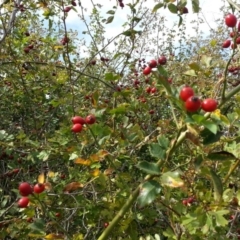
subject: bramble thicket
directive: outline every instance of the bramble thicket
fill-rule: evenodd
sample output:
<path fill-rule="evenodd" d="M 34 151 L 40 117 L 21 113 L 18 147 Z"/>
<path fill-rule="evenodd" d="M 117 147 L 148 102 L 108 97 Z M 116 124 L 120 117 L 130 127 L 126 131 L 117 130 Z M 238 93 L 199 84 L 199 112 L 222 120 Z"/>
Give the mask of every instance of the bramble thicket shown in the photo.
<path fill-rule="evenodd" d="M 240 176 L 240 78 L 240 13 L 240 6 L 236 0 L 222 0 L 222 6 L 212 28 L 208 21 L 208 28 L 200 28 L 207 21 L 201 8 L 202 0 L 164 0 L 160 1 L 128 0 L 105 1 L 57 0 L 6 0 L 0 4 L 0 64 L 0 94 L 1 98 L 0 113 L 0 239 L 20 239 L 121 240 L 190 240 L 240 239 Z M 189 36 L 189 27 L 195 32 Z"/>

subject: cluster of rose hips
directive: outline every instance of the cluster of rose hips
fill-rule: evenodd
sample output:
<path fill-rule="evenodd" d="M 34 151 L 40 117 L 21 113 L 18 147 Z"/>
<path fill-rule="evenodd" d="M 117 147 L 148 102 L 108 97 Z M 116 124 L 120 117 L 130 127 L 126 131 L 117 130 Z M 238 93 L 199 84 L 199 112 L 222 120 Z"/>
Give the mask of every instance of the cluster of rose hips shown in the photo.
<path fill-rule="evenodd" d="M 83 127 L 83 125 L 88 124 L 90 125 L 95 123 L 96 121 L 96 117 L 92 114 L 89 115 L 85 118 L 79 117 L 81 116 L 76 116 L 72 117 L 72 121 L 73 125 L 71 130 L 73 131 L 71 132 L 77 133 L 82 131 Z"/>
<path fill-rule="evenodd" d="M 149 62 L 147 67 L 144 68 L 143 73 L 144 75 L 148 75 L 152 72 L 152 68 L 156 68 L 158 64 L 163 65 L 165 65 L 167 62 L 167 60 L 165 56 L 160 56 L 158 59 L 158 61 L 154 59 Z"/>
<path fill-rule="evenodd" d="M 119 6 L 123 8 L 124 6 L 123 0 L 118 0 L 119 4 Z"/>
<path fill-rule="evenodd" d="M 21 208 L 25 208 L 27 207 L 29 203 L 29 199 L 28 196 L 33 193 L 39 194 L 43 192 L 45 189 L 45 185 L 40 183 L 35 184 L 33 188 L 28 182 L 22 182 L 19 186 L 19 192 L 22 197 L 18 200 L 18 207 Z"/>
<path fill-rule="evenodd" d="M 182 101 L 184 101 L 185 105 L 185 109 L 189 112 L 197 112 L 200 108 L 206 112 L 212 112 L 216 110 L 218 105 L 218 103 L 215 99 L 209 98 L 205 99 L 202 101 L 198 98 L 200 97 L 195 96 L 194 91 L 191 87 L 187 86 L 186 86 L 181 89 L 179 96 Z"/>
<path fill-rule="evenodd" d="M 232 49 L 237 48 L 237 45 L 240 44 L 240 34 L 239 36 L 240 28 L 240 21 L 238 22 L 238 26 L 237 23 L 237 17 L 233 14 L 227 14 L 225 18 L 225 24 L 229 27 L 234 28 L 232 32 L 230 33 L 230 37 L 235 39 L 232 41 L 228 39 L 223 42 L 222 46 L 223 48 L 227 48 L 231 46 Z M 236 24 L 237 26 L 236 28 Z"/>
<path fill-rule="evenodd" d="M 188 206 L 192 204 L 195 200 L 195 198 L 193 197 L 189 197 L 189 198 L 182 200 L 182 204 L 186 206 Z"/>
<path fill-rule="evenodd" d="M 63 45 L 67 45 L 65 44 L 69 43 L 70 39 L 66 36 L 65 36 L 61 39 L 60 43 Z"/>

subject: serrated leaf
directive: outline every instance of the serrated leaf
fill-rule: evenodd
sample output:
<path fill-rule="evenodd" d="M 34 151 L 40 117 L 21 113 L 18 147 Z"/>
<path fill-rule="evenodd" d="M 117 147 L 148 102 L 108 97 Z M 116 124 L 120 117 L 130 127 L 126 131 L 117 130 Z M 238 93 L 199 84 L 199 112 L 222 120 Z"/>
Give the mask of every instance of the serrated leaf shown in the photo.
<path fill-rule="evenodd" d="M 108 24 L 112 22 L 114 18 L 114 16 L 109 16 L 106 21 L 106 24 Z"/>
<path fill-rule="evenodd" d="M 177 6 L 171 3 L 169 3 L 168 6 L 169 11 L 172 13 L 176 14 L 178 11 L 178 10 Z"/>
<path fill-rule="evenodd" d="M 168 139 L 163 135 L 159 135 L 161 136 L 158 136 L 157 141 L 158 139 L 158 143 L 161 147 L 162 148 L 166 150 L 167 150 L 168 146 L 169 148 L 169 143 L 170 143 Z"/>
<path fill-rule="evenodd" d="M 155 5 L 152 11 L 153 12 L 155 12 L 159 9 L 165 5 L 163 3 L 159 3 Z"/>
<path fill-rule="evenodd" d="M 232 153 L 225 151 L 219 151 L 221 152 L 217 152 L 209 153 L 207 156 L 207 158 L 211 160 L 218 161 L 234 160 L 236 160 L 236 158 Z"/>
<path fill-rule="evenodd" d="M 156 164 L 145 161 L 142 161 L 138 163 L 137 166 L 139 169 L 149 174 L 154 175 L 160 175 L 160 173 L 161 173 L 159 168 Z"/>
<path fill-rule="evenodd" d="M 162 148 L 161 147 L 160 145 L 156 143 L 153 143 L 149 145 L 149 148 L 151 156 L 152 156 L 158 159 L 163 159 L 165 156 L 166 151 Z"/>
<path fill-rule="evenodd" d="M 146 182 L 142 185 L 138 198 L 138 203 L 140 207 L 142 207 L 144 206 L 152 203 L 160 192 L 161 191 L 161 187 L 159 183 L 157 181 L 153 180 L 150 180 Z"/>

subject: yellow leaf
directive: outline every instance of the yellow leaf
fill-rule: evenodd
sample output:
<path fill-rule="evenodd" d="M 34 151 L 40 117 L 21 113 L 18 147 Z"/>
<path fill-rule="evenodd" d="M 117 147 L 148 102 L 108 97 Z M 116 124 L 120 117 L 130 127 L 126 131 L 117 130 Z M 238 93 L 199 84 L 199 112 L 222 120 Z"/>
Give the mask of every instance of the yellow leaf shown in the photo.
<path fill-rule="evenodd" d="M 167 182 L 164 184 L 170 187 L 175 188 L 183 187 L 184 186 L 184 182 L 180 180 L 178 181 L 177 181 L 171 177 L 169 175 Z"/>
<path fill-rule="evenodd" d="M 99 176 L 101 172 L 100 171 L 97 167 L 96 169 L 95 169 L 89 173 L 93 176 L 94 177 L 95 177 Z"/>
<path fill-rule="evenodd" d="M 81 158 L 77 158 L 75 161 L 76 164 L 80 164 L 85 166 L 89 166 L 91 163 L 91 161 L 90 160 L 86 160 Z"/>
<path fill-rule="evenodd" d="M 55 51 L 63 49 L 65 47 L 62 45 L 63 46 L 59 45 L 55 45 L 54 48 L 54 50 L 57 50 Z"/>
<path fill-rule="evenodd" d="M 94 154 L 90 156 L 90 160 L 93 162 L 97 162 L 102 160 L 103 158 L 109 154 L 106 150 L 100 150 L 100 151 L 95 154 Z"/>
<path fill-rule="evenodd" d="M 56 175 L 55 174 L 53 171 L 49 171 L 48 173 L 48 177 L 52 178 Z"/>
<path fill-rule="evenodd" d="M 56 234 L 50 233 L 52 234 L 47 234 L 49 235 L 45 236 L 45 239 L 64 239 L 64 236 L 60 234 Z"/>
<path fill-rule="evenodd" d="M 43 184 L 45 181 L 45 177 L 44 173 L 41 173 L 38 177 L 38 183 L 39 183 Z"/>
<path fill-rule="evenodd" d="M 36 233 L 29 233 L 28 236 L 34 238 L 34 239 L 43 237 L 43 234 L 38 233 L 40 234 Z"/>

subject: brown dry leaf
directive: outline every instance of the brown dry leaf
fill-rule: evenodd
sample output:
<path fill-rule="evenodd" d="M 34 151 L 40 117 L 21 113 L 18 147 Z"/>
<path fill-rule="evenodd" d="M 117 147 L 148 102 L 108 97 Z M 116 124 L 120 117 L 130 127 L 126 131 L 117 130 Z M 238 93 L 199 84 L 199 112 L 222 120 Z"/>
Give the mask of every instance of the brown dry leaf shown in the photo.
<path fill-rule="evenodd" d="M 188 131 L 186 135 L 186 138 L 193 142 L 195 145 L 200 145 L 199 135 L 198 133 L 194 128 L 189 125 L 187 125 Z"/>
<path fill-rule="evenodd" d="M 45 236 L 45 239 L 64 239 L 64 235 L 60 234 L 56 234 L 50 233 L 52 234 L 47 234 L 49 235 Z"/>
<path fill-rule="evenodd" d="M 43 184 L 45 181 L 45 177 L 44 173 L 41 173 L 38 177 L 38 183 L 39 183 Z"/>
<path fill-rule="evenodd" d="M 77 158 L 75 161 L 76 164 L 80 164 L 85 166 L 89 166 L 91 163 L 91 161 L 89 160 L 84 159 L 80 158 Z"/>
<path fill-rule="evenodd" d="M 52 188 L 52 187 L 51 183 L 47 182 L 43 185 L 45 185 L 45 189 L 47 190 L 51 190 Z"/>
<path fill-rule="evenodd" d="M 104 171 L 104 175 L 108 176 L 113 174 L 114 170 L 115 169 L 109 168 Z"/>
<path fill-rule="evenodd" d="M 100 171 L 97 167 L 96 169 L 95 169 L 91 171 L 90 170 L 90 174 L 94 177 L 95 177 L 99 176 L 101 172 Z"/>
<path fill-rule="evenodd" d="M 64 187 L 63 192 L 71 192 L 76 190 L 80 188 L 83 188 L 84 185 L 81 183 L 77 182 L 73 182 L 68 184 Z"/>

